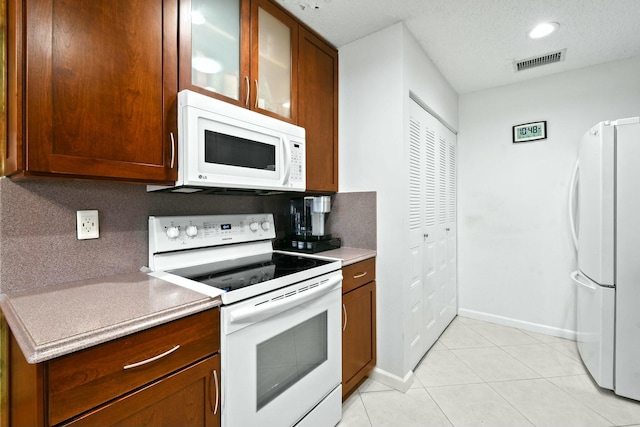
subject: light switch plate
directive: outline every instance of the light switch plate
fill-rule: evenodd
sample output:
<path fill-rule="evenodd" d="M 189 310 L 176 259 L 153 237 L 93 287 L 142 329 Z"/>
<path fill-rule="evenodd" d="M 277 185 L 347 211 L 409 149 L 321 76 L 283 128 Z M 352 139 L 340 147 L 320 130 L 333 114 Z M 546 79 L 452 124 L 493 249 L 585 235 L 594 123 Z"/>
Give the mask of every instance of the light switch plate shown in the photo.
<path fill-rule="evenodd" d="M 77 240 L 91 239 L 99 238 L 99 215 L 97 210 L 78 210 L 77 213 Z"/>

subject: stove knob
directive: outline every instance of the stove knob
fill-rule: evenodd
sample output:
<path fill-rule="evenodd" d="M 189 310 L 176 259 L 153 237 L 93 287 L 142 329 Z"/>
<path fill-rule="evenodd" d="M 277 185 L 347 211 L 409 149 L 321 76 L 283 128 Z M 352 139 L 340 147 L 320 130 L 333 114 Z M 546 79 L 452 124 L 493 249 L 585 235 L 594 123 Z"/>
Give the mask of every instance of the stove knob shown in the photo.
<path fill-rule="evenodd" d="M 170 240 L 171 239 L 176 239 L 179 235 L 180 232 L 179 227 L 175 226 L 171 226 L 167 228 L 166 233 Z"/>
<path fill-rule="evenodd" d="M 193 225 L 188 225 L 185 231 L 188 237 L 193 237 L 197 236 L 198 230 L 197 226 Z"/>
<path fill-rule="evenodd" d="M 249 226 L 250 230 L 254 232 L 258 231 L 259 225 L 259 223 L 257 222 L 251 222 Z"/>
<path fill-rule="evenodd" d="M 269 231 L 270 227 L 270 223 L 266 221 L 261 223 L 262 230 L 267 231 Z"/>

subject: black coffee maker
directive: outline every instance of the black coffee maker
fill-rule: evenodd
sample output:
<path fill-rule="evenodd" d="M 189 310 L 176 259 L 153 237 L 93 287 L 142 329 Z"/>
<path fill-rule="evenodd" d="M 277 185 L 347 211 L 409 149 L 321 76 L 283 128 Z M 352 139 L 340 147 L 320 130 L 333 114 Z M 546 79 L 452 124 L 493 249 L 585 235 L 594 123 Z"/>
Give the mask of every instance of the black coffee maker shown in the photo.
<path fill-rule="evenodd" d="M 327 233 L 325 229 L 326 218 L 331 210 L 331 196 L 305 196 L 307 197 L 291 199 L 290 206 L 290 232 L 283 245 L 282 249 L 312 253 L 339 248 L 342 241 L 338 238 L 333 238 L 331 234 Z"/>

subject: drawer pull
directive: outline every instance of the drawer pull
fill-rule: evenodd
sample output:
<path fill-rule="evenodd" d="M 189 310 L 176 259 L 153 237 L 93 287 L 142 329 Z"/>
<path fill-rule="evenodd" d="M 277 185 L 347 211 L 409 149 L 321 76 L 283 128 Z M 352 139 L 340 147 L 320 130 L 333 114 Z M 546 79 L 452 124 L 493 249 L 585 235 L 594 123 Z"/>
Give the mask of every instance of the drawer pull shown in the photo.
<path fill-rule="evenodd" d="M 362 273 L 359 273 L 353 276 L 353 279 L 356 279 L 361 278 L 367 275 L 367 272 L 366 271 Z"/>
<path fill-rule="evenodd" d="M 212 404 L 211 399 L 211 394 L 212 396 L 211 390 L 209 396 L 209 401 L 211 408 L 213 414 L 216 415 L 218 411 L 219 405 L 219 386 L 217 373 L 216 369 L 212 371 L 212 376 L 213 380 L 212 383 L 215 383 L 215 391 L 216 395 L 215 406 Z"/>
<path fill-rule="evenodd" d="M 174 352 L 180 348 L 180 345 L 176 345 L 171 349 L 163 353 L 145 360 L 126 365 L 122 369 L 126 370 L 134 368 L 153 362 L 162 358 Z"/>
<path fill-rule="evenodd" d="M 347 313 L 345 304 L 343 302 L 342 306 L 344 315 L 344 322 L 342 330 L 343 332 L 346 330 L 348 318 L 347 317 Z"/>

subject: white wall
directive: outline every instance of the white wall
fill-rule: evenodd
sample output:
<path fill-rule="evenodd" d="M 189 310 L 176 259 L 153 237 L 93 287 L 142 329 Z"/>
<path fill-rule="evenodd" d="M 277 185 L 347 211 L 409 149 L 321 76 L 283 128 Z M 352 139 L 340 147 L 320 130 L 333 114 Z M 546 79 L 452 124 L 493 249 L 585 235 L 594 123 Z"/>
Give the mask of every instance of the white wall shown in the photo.
<path fill-rule="evenodd" d="M 575 255 L 569 229 L 567 201 L 572 170 L 576 159 L 578 141 L 584 132 L 599 121 L 640 115 L 640 56 L 616 62 L 460 96 L 458 147 L 459 151 L 458 200 L 458 260 L 459 314 L 572 338 L 575 330 L 574 290 L 568 274 L 575 269 Z M 512 144 L 511 133 L 513 125 L 547 119 L 548 139 L 536 142 Z"/>
<path fill-rule="evenodd" d="M 402 88 L 401 40 L 401 34 L 397 29 L 389 28 L 340 48 L 339 75 L 339 151 L 339 192 L 372 191 L 377 192 L 377 320 L 377 364 L 390 372 L 401 372 L 401 360 L 394 356 L 396 349 L 402 348 L 402 335 L 393 332 L 403 330 L 402 317 L 392 315 L 402 308 L 402 298 L 394 294 L 394 288 L 401 290 L 399 281 L 394 281 L 393 273 L 385 266 L 402 261 L 400 254 L 390 250 L 399 243 L 391 240 L 382 233 L 384 226 L 401 220 L 402 207 L 399 203 L 399 195 L 392 189 L 397 188 L 398 181 L 393 169 L 386 169 L 401 161 L 402 116 L 401 99 Z"/>
<path fill-rule="evenodd" d="M 342 47 L 339 51 L 339 120 L 340 192 L 376 191 L 377 195 L 377 353 L 378 368 L 401 379 L 407 374 L 403 355 L 405 326 L 402 275 L 408 268 L 407 244 L 404 233 L 408 188 L 404 130 L 410 89 L 426 103 L 431 103 L 430 107 L 438 110 L 438 114 L 457 125 L 457 96 L 402 24 L 399 23 Z"/>

